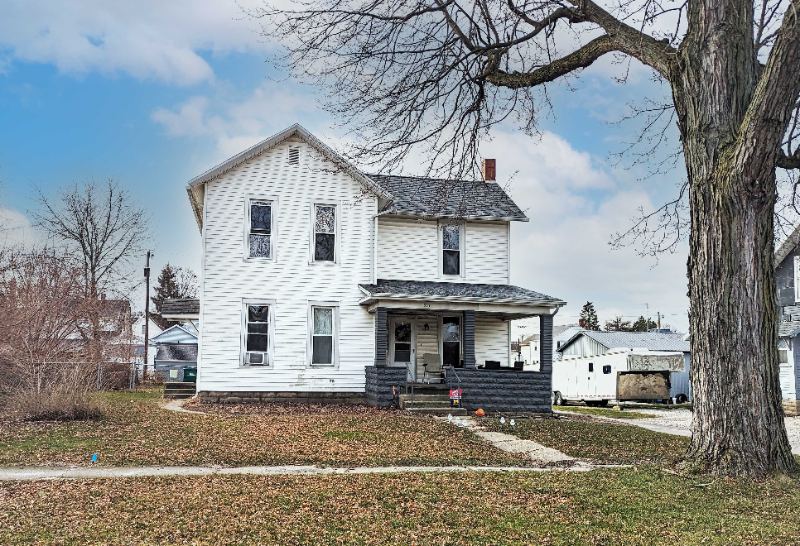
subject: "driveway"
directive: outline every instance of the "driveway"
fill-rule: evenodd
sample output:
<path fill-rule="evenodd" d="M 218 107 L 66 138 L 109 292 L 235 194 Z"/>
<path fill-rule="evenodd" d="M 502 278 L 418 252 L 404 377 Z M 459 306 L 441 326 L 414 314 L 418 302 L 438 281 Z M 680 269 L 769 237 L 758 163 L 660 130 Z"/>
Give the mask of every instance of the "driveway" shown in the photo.
<path fill-rule="evenodd" d="M 691 411 L 684 409 L 667 410 L 655 409 L 643 409 L 635 408 L 631 411 L 653 415 L 653 419 L 627 419 L 623 422 L 659 432 L 685 436 L 691 436 Z M 800 455 L 800 417 L 786 417 L 785 421 L 788 437 L 794 454 Z"/>

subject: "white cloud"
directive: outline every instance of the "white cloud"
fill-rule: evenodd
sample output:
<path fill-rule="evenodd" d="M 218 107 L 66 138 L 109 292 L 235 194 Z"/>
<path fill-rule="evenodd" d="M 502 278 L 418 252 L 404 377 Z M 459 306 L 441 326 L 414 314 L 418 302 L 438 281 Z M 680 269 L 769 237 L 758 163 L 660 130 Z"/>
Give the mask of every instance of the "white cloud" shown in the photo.
<path fill-rule="evenodd" d="M 239 2 L 223 0 L 198 2 L 191 0 L 141 0 L 134 2 L 83 0 L 64 2 L 56 0 L 27 0 L 23 2 L 5 3 L 0 23 L 0 49 L 9 49 L 13 58 L 28 62 L 52 63 L 63 73 L 84 74 L 94 71 L 105 73 L 123 72 L 138 78 L 150 78 L 180 85 L 189 85 L 214 78 L 213 70 L 198 52 L 207 50 L 213 54 L 223 54 L 233 51 L 265 51 L 265 46 L 255 33 L 258 25 L 244 17 L 240 7 L 259 5 L 258 0 Z"/>
<path fill-rule="evenodd" d="M 212 161 L 223 160 L 236 154 L 269 136 L 296 122 L 304 115 L 319 118 L 313 99 L 282 82 L 267 82 L 256 88 L 247 98 L 238 102 L 231 102 L 224 99 L 214 100 L 200 96 L 195 96 L 171 108 L 158 108 L 151 115 L 151 119 L 162 126 L 167 134 L 173 136 L 196 136 L 207 135 L 215 139 L 217 144 L 217 156 L 205 160 Z M 211 110 L 220 112 L 215 115 Z"/>
<path fill-rule="evenodd" d="M 38 241 L 38 234 L 27 217 L 18 211 L 10 208 L 0 206 L 0 247 L 19 245 L 34 243 Z"/>
<path fill-rule="evenodd" d="M 613 251 L 608 244 L 613 233 L 627 231 L 638 206 L 650 211 L 655 204 L 642 183 L 632 183 L 602 168 L 601 163 L 584 152 L 576 150 L 560 137 L 546 132 L 539 143 L 518 133 L 499 133 L 482 150 L 484 157 L 497 157 L 498 181 L 501 185 L 517 170 L 509 191 L 530 218 L 529 223 L 515 223 L 512 227 L 512 283 L 567 300 L 568 304 L 556 317 L 556 324 L 576 323 L 582 305 L 587 301 L 593 301 L 602 322 L 621 314 L 627 319 L 647 313 L 646 303 L 655 318 L 656 310 L 668 315 L 664 322 L 683 330 L 688 322 L 684 316 L 689 305 L 686 296 L 686 246 L 682 245 L 677 254 L 661 256 L 658 261 L 639 257 L 633 247 Z"/>

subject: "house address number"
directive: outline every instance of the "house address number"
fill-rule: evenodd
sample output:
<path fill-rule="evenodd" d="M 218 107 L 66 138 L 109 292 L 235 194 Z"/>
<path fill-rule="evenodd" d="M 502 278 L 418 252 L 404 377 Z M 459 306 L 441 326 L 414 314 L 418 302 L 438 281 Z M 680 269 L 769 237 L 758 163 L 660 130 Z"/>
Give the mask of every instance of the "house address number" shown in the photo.
<path fill-rule="evenodd" d="M 430 308 L 431 306 L 431 304 L 429 303 L 423 303 L 423 308 Z"/>

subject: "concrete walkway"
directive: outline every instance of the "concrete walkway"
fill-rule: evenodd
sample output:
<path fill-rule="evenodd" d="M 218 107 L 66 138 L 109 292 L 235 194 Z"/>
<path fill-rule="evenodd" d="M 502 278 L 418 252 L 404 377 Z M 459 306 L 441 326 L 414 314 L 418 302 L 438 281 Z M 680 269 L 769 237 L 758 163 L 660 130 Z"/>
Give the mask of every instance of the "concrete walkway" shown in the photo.
<path fill-rule="evenodd" d="M 530 459 L 544 465 L 557 463 L 574 462 L 574 458 L 563 453 L 530 440 L 523 440 L 511 434 L 491 431 L 487 431 L 472 418 L 459 418 L 463 426 L 502 451 L 513 453 L 524 453 Z M 448 418 L 438 417 L 447 422 Z M 514 429 L 509 425 L 509 433 Z"/>
<path fill-rule="evenodd" d="M 503 472 L 545 472 L 557 470 L 585 472 L 614 465 L 599 465 L 577 464 L 567 468 L 551 467 L 506 467 L 484 466 L 432 466 L 350 467 L 286 466 L 211 467 L 197 466 L 175 467 L 21 467 L 0 467 L 0 481 L 72 480 L 85 479 L 114 478 L 164 477 L 172 476 L 181 477 L 190 477 L 216 475 L 250 475 L 273 476 L 302 475 L 318 476 L 329 475 L 413 473 Z"/>

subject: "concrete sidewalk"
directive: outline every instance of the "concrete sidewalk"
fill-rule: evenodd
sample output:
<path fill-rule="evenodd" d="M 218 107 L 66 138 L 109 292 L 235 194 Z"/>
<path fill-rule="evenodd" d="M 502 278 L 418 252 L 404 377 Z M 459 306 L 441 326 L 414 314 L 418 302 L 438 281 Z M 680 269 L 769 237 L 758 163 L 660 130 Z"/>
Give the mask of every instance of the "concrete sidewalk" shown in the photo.
<path fill-rule="evenodd" d="M 588 471 L 615 465 L 592 465 L 578 463 L 568 468 L 550 467 L 439 466 L 424 466 L 356 467 L 279 466 L 217 467 L 194 466 L 178 467 L 21 467 L 0 467 L 0 481 L 71 480 L 113 478 L 161 477 L 191 477 L 215 475 L 251 475 L 272 476 L 305 475 L 315 476 L 359 474 L 488 472 L 544 472 L 557 470 L 566 471 Z"/>

